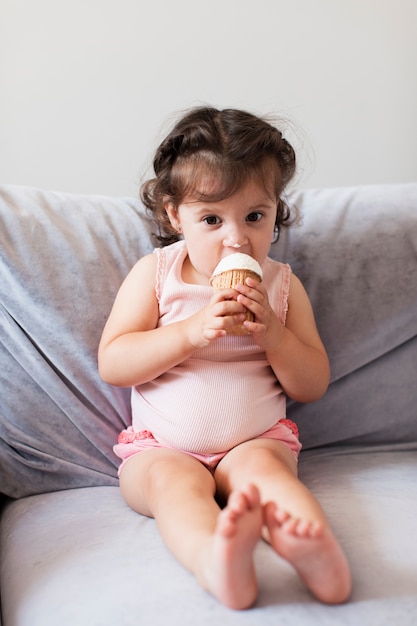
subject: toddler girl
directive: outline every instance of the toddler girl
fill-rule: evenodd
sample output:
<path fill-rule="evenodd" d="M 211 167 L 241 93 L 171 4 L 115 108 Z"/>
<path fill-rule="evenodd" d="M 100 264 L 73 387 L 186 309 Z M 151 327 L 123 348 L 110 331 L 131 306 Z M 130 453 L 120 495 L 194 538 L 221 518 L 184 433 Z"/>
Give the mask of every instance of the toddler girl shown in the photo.
<path fill-rule="evenodd" d="M 132 387 L 132 426 L 121 433 L 114 452 L 123 460 L 119 472 L 122 495 L 134 510 L 155 519 L 163 540 L 180 562 L 194 574 L 201 585 L 229 607 L 242 610 L 254 604 L 258 591 L 254 565 L 254 550 L 260 538 L 266 539 L 278 555 L 290 562 L 311 592 L 323 603 L 341 603 L 348 598 L 351 585 L 348 564 L 318 502 L 297 477 L 297 458 L 301 447 L 296 426 L 286 418 L 286 395 L 302 403 L 317 400 L 325 393 L 329 382 L 329 362 L 315 324 L 312 308 L 304 288 L 289 266 L 267 258 L 270 244 L 290 218 L 290 211 L 281 195 L 296 171 L 294 150 L 275 127 L 264 120 L 240 110 L 193 109 L 178 122 L 159 147 L 154 160 L 155 177 L 142 186 L 142 199 L 154 218 L 162 246 L 138 261 L 122 284 L 104 330 L 99 349 L 99 371 L 105 381 L 114 385 Z M 252 256 L 263 268 L 262 283 L 252 277 L 233 289 L 212 290 L 209 279 L 221 258 L 238 251 Z M 242 324 L 248 334 L 238 336 L 232 333 L 235 325 Z M 254 315 L 254 322 L 244 319 L 247 309 Z"/>

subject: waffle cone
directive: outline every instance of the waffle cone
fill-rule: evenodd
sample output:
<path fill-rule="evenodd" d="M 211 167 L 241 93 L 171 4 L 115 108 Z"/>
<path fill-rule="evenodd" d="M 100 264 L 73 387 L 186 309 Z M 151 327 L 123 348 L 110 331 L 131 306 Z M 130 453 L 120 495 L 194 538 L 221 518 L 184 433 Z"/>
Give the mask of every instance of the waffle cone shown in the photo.
<path fill-rule="evenodd" d="M 235 269 L 220 273 L 212 277 L 211 282 L 213 289 L 217 291 L 221 289 L 235 288 L 239 284 L 244 285 L 247 277 L 249 277 L 259 281 L 260 277 L 257 273 L 250 270 L 242 269 Z M 241 323 L 228 330 L 228 334 L 235 335 L 245 335 L 249 334 L 248 330 Z M 252 312 L 246 310 L 246 320 L 250 321 L 254 321 L 254 316 Z"/>
<path fill-rule="evenodd" d="M 235 269 L 233 270 L 226 271 L 212 277 L 211 282 L 213 289 L 217 290 L 221 289 L 234 288 L 239 284 L 244 285 L 247 277 L 253 278 L 259 281 L 259 275 L 254 272 L 250 270 L 242 269 Z"/>

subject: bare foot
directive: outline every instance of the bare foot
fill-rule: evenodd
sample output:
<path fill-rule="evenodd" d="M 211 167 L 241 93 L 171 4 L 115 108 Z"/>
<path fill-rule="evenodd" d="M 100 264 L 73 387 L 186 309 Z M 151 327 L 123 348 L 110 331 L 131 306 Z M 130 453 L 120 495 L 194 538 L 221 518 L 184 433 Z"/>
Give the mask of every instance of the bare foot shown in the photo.
<path fill-rule="evenodd" d="M 275 503 L 271 502 L 264 506 L 265 521 L 269 534 L 269 539 L 272 546 L 279 555 L 293 565 L 302 580 L 310 590 L 320 601 L 331 604 L 341 603 L 347 600 L 351 590 L 351 581 L 349 568 L 344 553 L 329 527 L 322 522 L 310 522 L 294 518 L 288 513 L 278 508 Z"/>
<path fill-rule="evenodd" d="M 258 488 L 250 484 L 245 490 L 231 493 L 226 507 L 220 512 L 214 535 L 206 553 L 201 574 L 199 578 L 202 585 L 227 606 L 234 609 L 247 609 L 255 602 L 258 590 L 253 559 L 254 549 L 261 535 L 263 516 Z"/>

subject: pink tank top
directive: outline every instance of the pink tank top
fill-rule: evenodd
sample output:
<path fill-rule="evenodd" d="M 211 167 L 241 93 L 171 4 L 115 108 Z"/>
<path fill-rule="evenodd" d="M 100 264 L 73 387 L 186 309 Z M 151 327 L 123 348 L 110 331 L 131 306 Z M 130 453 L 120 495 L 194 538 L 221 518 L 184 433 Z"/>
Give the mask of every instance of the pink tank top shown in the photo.
<path fill-rule="evenodd" d="M 286 415 L 286 397 L 263 352 L 250 336 L 236 336 L 228 335 L 202 349 L 198 349 L 186 360 L 152 381 L 132 389 L 132 424 L 135 431 L 150 430 L 156 439 L 165 445 L 190 452 L 212 454 L 228 450 L 240 443 L 264 433 Z M 159 325 L 166 325 L 189 317 L 208 304 L 213 292 L 211 287 L 184 283 L 182 279 L 182 267 L 187 254 L 184 242 L 180 241 L 169 246 L 155 250 L 158 257 L 157 268 L 156 295 L 159 303 L 160 316 Z M 281 322 L 285 325 L 291 271 L 290 266 L 267 258 L 263 266 L 263 281 L 268 292 L 270 303 Z"/>

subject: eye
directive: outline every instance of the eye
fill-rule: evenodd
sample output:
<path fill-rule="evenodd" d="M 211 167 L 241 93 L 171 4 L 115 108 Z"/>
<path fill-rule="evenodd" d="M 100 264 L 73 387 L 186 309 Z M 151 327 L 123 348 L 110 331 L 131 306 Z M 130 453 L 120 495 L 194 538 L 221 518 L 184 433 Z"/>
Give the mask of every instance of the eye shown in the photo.
<path fill-rule="evenodd" d="M 219 224 L 221 221 L 221 219 L 214 215 L 204 216 L 203 220 L 207 225 L 212 226 Z"/>
<path fill-rule="evenodd" d="M 247 216 L 246 221 L 251 222 L 256 222 L 263 218 L 263 214 L 260 212 L 252 212 Z"/>

